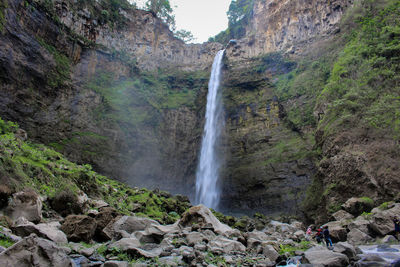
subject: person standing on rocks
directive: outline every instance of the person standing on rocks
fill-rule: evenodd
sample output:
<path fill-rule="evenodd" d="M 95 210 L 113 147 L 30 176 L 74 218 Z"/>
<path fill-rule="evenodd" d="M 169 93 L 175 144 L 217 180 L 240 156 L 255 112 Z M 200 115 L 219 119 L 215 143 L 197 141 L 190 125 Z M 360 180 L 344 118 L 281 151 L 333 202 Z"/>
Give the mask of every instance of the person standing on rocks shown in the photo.
<path fill-rule="evenodd" d="M 320 243 L 322 240 L 322 228 L 320 227 L 315 231 L 317 231 L 314 237 L 316 238 L 317 243 Z"/>
<path fill-rule="evenodd" d="M 398 217 L 394 217 L 393 222 L 394 222 L 395 232 L 395 236 L 397 240 L 399 240 L 400 228 L 400 219 L 399 221 Z"/>
<path fill-rule="evenodd" d="M 328 226 L 325 226 L 323 232 L 324 240 L 325 238 L 326 246 L 329 248 L 333 248 L 333 245 L 331 240 L 329 231 Z"/>
<path fill-rule="evenodd" d="M 310 237 L 312 233 L 312 229 L 311 226 L 309 226 L 306 232 L 305 238 L 308 242 L 310 239 Z"/>

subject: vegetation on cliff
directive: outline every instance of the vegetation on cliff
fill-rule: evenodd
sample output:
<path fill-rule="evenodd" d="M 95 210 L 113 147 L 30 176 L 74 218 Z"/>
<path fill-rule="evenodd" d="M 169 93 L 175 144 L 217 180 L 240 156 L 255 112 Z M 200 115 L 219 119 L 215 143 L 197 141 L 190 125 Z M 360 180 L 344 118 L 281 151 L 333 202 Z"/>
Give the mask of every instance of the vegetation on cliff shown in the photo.
<path fill-rule="evenodd" d="M 239 39 L 246 36 L 246 27 L 250 22 L 253 11 L 254 0 L 232 0 L 227 13 L 228 17 L 228 29 L 219 33 L 214 37 L 210 37 L 208 41 L 211 42 L 218 42 L 223 44 L 227 44 L 231 39 Z"/>
<path fill-rule="evenodd" d="M 32 143 L 24 140 L 20 135 L 21 131 L 15 123 L 0 120 L 0 177 L 2 184 L 6 185 L 14 191 L 30 188 L 47 197 L 51 200 L 57 196 L 66 192 L 76 197 L 80 191 L 86 193 L 89 197 L 104 200 L 122 214 L 130 214 L 134 212 L 138 215 L 150 217 L 164 223 L 173 223 L 188 207 L 188 202 L 183 201 L 164 192 L 143 189 L 131 188 L 121 183 L 101 175 L 93 171 L 91 165 L 78 165 L 67 160 L 59 153 L 43 145 Z"/>

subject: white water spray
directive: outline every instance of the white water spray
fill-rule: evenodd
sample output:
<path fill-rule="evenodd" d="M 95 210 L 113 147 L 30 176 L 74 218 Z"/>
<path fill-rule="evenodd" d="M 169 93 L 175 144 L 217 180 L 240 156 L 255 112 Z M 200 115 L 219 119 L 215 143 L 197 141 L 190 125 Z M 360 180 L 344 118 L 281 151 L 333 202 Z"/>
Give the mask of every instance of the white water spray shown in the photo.
<path fill-rule="evenodd" d="M 212 66 L 211 76 L 209 81 L 204 129 L 201 150 L 200 159 L 196 175 L 196 203 L 199 204 L 201 203 L 210 208 L 215 208 L 219 205 L 220 192 L 218 185 L 218 181 L 221 162 L 217 152 L 217 146 L 222 129 L 224 125 L 224 121 L 222 117 L 223 112 L 221 98 L 218 90 L 220 86 L 220 82 L 224 50 L 220 50 L 216 55 Z"/>

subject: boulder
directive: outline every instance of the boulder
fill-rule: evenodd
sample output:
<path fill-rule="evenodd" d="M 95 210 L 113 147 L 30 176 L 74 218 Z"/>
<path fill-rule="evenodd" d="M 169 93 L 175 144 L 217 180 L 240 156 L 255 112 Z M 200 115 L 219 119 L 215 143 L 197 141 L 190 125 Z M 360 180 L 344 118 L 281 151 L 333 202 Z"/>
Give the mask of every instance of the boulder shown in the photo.
<path fill-rule="evenodd" d="M 355 220 L 349 223 L 347 227 L 348 227 L 349 230 L 357 229 L 367 234 L 369 233 L 369 229 L 368 226 L 370 223 L 369 219 L 368 221 L 364 216 L 358 216 Z"/>
<path fill-rule="evenodd" d="M 109 248 L 113 248 L 113 247 L 117 248 L 122 251 L 127 251 L 131 249 L 138 248 L 142 245 L 141 244 L 139 240 L 137 238 L 133 237 L 131 238 L 123 238 L 109 245 Z"/>
<path fill-rule="evenodd" d="M 179 225 L 186 227 L 190 226 L 194 224 L 198 224 L 201 228 L 206 229 L 212 229 L 215 233 L 227 236 L 233 232 L 232 228 L 220 222 L 212 213 L 208 208 L 203 205 L 198 205 L 191 208 L 185 212 L 179 222 Z"/>
<path fill-rule="evenodd" d="M 181 246 L 179 249 L 179 253 L 183 258 L 184 261 L 190 263 L 195 257 L 195 253 L 193 248 L 191 247 L 185 246 Z"/>
<path fill-rule="evenodd" d="M 69 241 L 78 242 L 82 241 L 89 242 L 93 238 L 97 225 L 96 221 L 94 218 L 84 215 L 69 215 L 65 220 L 61 226 L 61 230 L 66 234 Z"/>
<path fill-rule="evenodd" d="M 23 237 L 28 236 L 33 233 L 40 237 L 48 239 L 58 244 L 68 243 L 67 237 L 66 237 L 65 233 L 59 230 L 60 226 L 61 226 L 59 222 L 43 223 L 35 225 L 27 220 L 23 217 L 20 217 L 16 222 L 14 227 L 12 229 L 16 234 Z"/>
<path fill-rule="evenodd" d="M 100 211 L 96 214 L 92 214 L 95 216 L 90 216 L 95 218 L 97 225 L 96 229 L 95 234 L 96 239 L 103 241 L 107 241 L 112 239 L 108 236 L 107 235 L 103 235 L 103 229 L 111 222 L 116 218 L 120 215 L 119 214 L 114 208 L 110 207 L 105 207 L 100 209 Z"/>
<path fill-rule="evenodd" d="M 369 255 L 368 254 L 366 255 L 363 254 L 359 256 L 361 259 L 355 263 L 355 266 L 360 267 L 372 267 L 370 266 L 377 267 L 385 267 L 389 266 L 387 261 L 383 258 L 378 255 L 373 254 Z"/>
<path fill-rule="evenodd" d="M 84 206 L 81 200 L 76 193 L 69 189 L 66 190 L 61 192 L 57 194 L 52 198 L 50 200 L 50 205 L 53 210 L 57 211 L 60 215 L 64 217 L 73 214 L 83 214 L 86 206 L 85 204 Z"/>
<path fill-rule="evenodd" d="M 109 223 L 103 230 L 103 234 L 111 238 L 118 239 L 123 238 L 127 238 L 131 237 L 131 234 L 138 231 L 143 231 L 147 228 L 151 226 L 159 226 L 159 222 L 146 218 L 139 217 L 133 216 L 123 216 L 113 223 Z"/>
<path fill-rule="evenodd" d="M 189 246 L 193 246 L 198 243 L 202 243 L 201 242 L 206 239 L 205 238 L 203 234 L 198 232 L 190 232 L 190 233 L 186 235 L 187 242 Z"/>
<path fill-rule="evenodd" d="M 110 249 L 115 247 L 116 248 L 122 252 L 129 254 L 134 257 L 139 257 L 152 258 L 159 257 L 163 251 L 161 247 L 152 245 L 150 246 L 143 246 L 137 238 L 131 237 L 133 238 L 123 238 L 119 240 L 116 242 L 109 244 L 108 247 Z"/>
<path fill-rule="evenodd" d="M 279 221 L 274 221 L 272 220 L 269 225 L 269 227 L 273 229 L 273 231 L 281 233 L 293 233 L 298 230 L 293 226 L 286 223 L 278 222 Z"/>
<path fill-rule="evenodd" d="M 316 266 L 333 267 L 337 267 L 348 266 L 349 264 L 349 260 L 347 256 L 343 254 L 326 250 L 317 250 L 311 251 L 309 250 L 304 253 L 304 259 L 309 263 Z"/>
<path fill-rule="evenodd" d="M 354 197 L 349 199 L 342 205 L 342 208 L 353 215 L 358 216 L 364 212 L 370 212 L 374 205 L 373 201 L 367 198 L 358 198 Z"/>
<path fill-rule="evenodd" d="M 395 216 L 399 216 L 400 212 L 400 203 L 396 203 L 393 207 L 387 210 L 377 210 L 374 214 L 373 212 L 370 227 L 372 230 L 381 236 L 384 236 L 394 231 L 394 226 L 393 219 Z"/>
<path fill-rule="evenodd" d="M 12 194 L 12 190 L 6 185 L 0 185 L 0 210 L 8 205 L 8 201 Z"/>
<path fill-rule="evenodd" d="M 252 239 L 250 238 L 262 241 L 268 240 L 268 236 L 263 232 L 255 230 L 251 232 L 248 232 L 247 235 L 247 239 Z"/>
<path fill-rule="evenodd" d="M 305 238 L 305 232 L 301 230 L 296 231 L 293 235 L 293 237 L 296 241 L 300 241 Z"/>
<path fill-rule="evenodd" d="M 347 235 L 347 241 L 352 244 L 360 244 L 369 242 L 373 240 L 373 238 L 367 234 L 361 231 L 356 228 L 353 228 Z"/>
<path fill-rule="evenodd" d="M 342 242 L 347 240 L 347 230 L 342 226 L 341 222 L 337 221 L 332 221 L 334 222 L 330 222 L 322 226 L 328 226 L 328 227 L 332 241 L 333 242 L 338 242 L 342 241 Z"/>
<path fill-rule="evenodd" d="M 21 217 L 25 217 L 29 221 L 36 223 L 40 222 L 42 218 L 42 201 L 40 197 L 36 192 L 32 191 L 21 191 L 13 194 L 8 206 L 6 210 L 6 214 L 14 221 Z"/>
<path fill-rule="evenodd" d="M 349 220 L 354 218 L 354 216 L 353 215 L 349 213 L 344 210 L 340 210 L 332 214 L 332 217 L 337 221 Z"/>
<path fill-rule="evenodd" d="M 0 254 L 0 266 L 5 267 L 29 267 L 33 266 L 48 267 L 70 267 L 74 266 L 71 260 L 67 255 L 64 250 L 58 247 L 52 242 L 48 240 L 38 237 L 33 234 L 28 237 L 23 238 L 22 240 L 10 247 L 5 251 Z"/>
<path fill-rule="evenodd" d="M 102 266 L 103 267 L 129 267 L 129 263 L 125 261 L 109 261 L 105 262 Z"/>
<path fill-rule="evenodd" d="M 351 260 L 356 258 L 356 251 L 353 245 L 350 244 L 346 242 L 340 242 L 336 244 L 335 245 L 333 251 L 336 252 L 344 254 Z"/>
<path fill-rule="evenodd" d="M 384 244 L 397 243 L 398 241 L 394 236 L 390 235 L 387 235 L 380 241 Z"/>
<path fill-rule="evenodd" d="M 209 250 L 214 251 L 212 250 L 216 251 L 220 250 L 225 254 L 229 254 L 233 252 L 244 252 L 246 251 L 246 247 L 244 245 L 237 241 L 232 240 L 222 236 L 217 236 L 214 240 L 210 241 L 208 245 Z"/>
<path fill-rule="evenodd" d="M 263 244 L 262 247 L 262 252 L 267 258 L 273 262 L 274 262 L 278 259 L 279 255 L 279 253 L 275 250 L 273 246 L 267 244 Z"/>

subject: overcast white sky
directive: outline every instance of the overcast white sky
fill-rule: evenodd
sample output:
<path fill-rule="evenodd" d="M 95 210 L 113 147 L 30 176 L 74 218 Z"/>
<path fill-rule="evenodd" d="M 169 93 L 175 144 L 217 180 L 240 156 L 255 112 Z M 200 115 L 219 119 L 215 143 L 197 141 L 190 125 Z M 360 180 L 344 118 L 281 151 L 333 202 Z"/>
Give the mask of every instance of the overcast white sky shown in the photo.
<path fill-rule="evenodd" d="M 174 11 L 176 22 L 177 30 L 183 29 L 191 31 L 195 38 L 196 38 L 195 43 L 201 43 L 207 41 L 209 37 L 211 37 L 226 29 L 228 25 L 227 13 L 231 0 L 170 0 L 170 3 L 174 6 Z M 135 0 L 138 4 L 146 2 L 146 0 Z"/>

